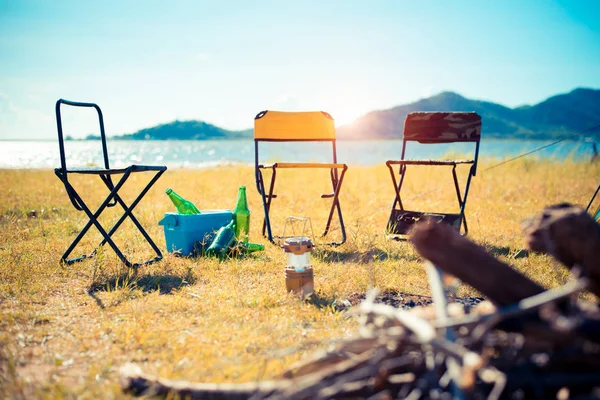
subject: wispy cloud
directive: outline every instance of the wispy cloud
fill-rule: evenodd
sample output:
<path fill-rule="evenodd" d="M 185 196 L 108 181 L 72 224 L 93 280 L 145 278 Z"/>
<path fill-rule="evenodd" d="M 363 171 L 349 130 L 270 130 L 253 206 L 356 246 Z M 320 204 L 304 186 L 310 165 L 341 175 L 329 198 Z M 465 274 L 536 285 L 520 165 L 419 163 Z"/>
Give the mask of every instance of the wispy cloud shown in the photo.
<path fill-rule="evenodd" d="M 16 104 L 5 93 L 0 93 L 0 139 L 5 139 L 43 137 L 47 137 L 47 133 L 53 129 L 54 121 L 52 117 L 46 113 L 33 108 L 21 107 Z"/>
<path fill-rule="evenodd" d="M 283 93 L 275 99 L 272 103 L 272 108 L 285 111 L 297 111 L 301 108 L 301 103 L 299 99 L 296 95 L 289 93 Z"/>

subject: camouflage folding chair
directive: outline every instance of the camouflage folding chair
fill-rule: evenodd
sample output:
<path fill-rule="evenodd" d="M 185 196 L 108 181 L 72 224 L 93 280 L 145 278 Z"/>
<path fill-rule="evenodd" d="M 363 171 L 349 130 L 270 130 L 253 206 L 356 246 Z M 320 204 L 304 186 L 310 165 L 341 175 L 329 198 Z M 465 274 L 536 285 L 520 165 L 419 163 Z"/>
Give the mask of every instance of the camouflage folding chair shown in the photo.
<path fill-rule="evenodd" d="M 296 112 L 262 111 L 255 116 L 254 127 L 255 153 L 255 176 L 257 189 L 262 199 L 265 217 L 263 222 L 262 233 L 271 242 L 275 244 L 274 238 L 282 239 L 284 237 L 273 235 L 270 216 L 270 211 L 273 199 L 278 196 L 273 192 L 278 169 L 319 168 L 329 170 L 332 188 L 332 193 L 321 194 L 321 198 L 330 198 L 332 201 L 325 229 L 322 236 L 326 236 L 330 229 L 334 213 L 337 212 L 341 231 L 341 241 L 328 243 L 334 245 L 342 245 L 346 239 L 346 233 L 341 209 L 339 201 L 339 195 L 347 167 L 348 166 L 337 162 L 336 138 L 333 118 L 325 112 Z M 330 142 L 332 147 L 331 163 L 286 162 L 279 162 L 267 165 L 260 162 L 259 147 L 260 142 Z M 267 191 L 262 170 L 271 170 L 271 177 Z"/>
<path fill-rule="evenodd" d="M 393 238 L 400 240 L 404 239 L 414 224 L 423 218 L 429 218 L 439 222 L 448 223 L 461 232 L 461 225 L 464 229 L 463 234 L 467 234 L 468 230 L 467 222 L 464 214 L 471 178 L 476 175 L 481 133 L 481 118 L 476 112 L 412 112 L 405 119 L 401 160 L 388 160 L 386 164 L 390 172 L 395 192 L 395 196 L 387 226 L 387 232 Z M 401 191 L 408 165 L 418 165 L 452 167 L 452 174 L 458 202 L 459 209 L 458 213 L 437 213 L 405 210 L 401 196 Z M 473 143 L 474 159 L 464 160 L 426 160 L 406 159 L 407 142 L 411 141 L 426 144 L 445 144 L 459 142 Z M 457 178 L 456 167 L 461 164 L 471 165 L 465 186 L 462 192 Z M 398 166 L 398 170 L 394 171 L 394 166 Z"/>

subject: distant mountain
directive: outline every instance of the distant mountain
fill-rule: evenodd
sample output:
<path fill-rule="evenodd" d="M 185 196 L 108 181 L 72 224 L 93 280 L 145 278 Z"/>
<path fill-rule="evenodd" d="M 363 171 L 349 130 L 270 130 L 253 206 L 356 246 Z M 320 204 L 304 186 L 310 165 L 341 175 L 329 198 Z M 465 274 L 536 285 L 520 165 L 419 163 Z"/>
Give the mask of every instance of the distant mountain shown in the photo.
<path fill-rule="evenodd" d="M 600 90 L 579 88 L 569 93 L 555 96 L 533 106 L 524 106 L 513 109 L 495 103 L 468 99 L 452 92 L 443 92 L 435 96 L 385 110 L 371 112 L 359 118 L 354 123 L 337 128 L 338 138 L 355 139 L 390 139 L 402 137 L 403 124 L 407 114 L 414 111 L 474 111 L 481 115 L 483 124 L 482 133 L 483 137 L 543 139 L 562 137 L 580 132 L 593 126 L 600 125 Z M 586 135 L 600 138 L 600 128 Z"/>
<path fill-rule="evenodd" d="M 194 120 L 189 121 L 176 121 L 166 124 L 159 125 L 154 127 L 143 129 L 134 133 L 116 137 L 116 139 L 131 140 L 197 140 L 242 139 L 248 139 L 253 137 L 252 130 L 235 131 L 227 130 L 205 122 Z"/>
<path fill-rule="evenodd" d="M 600 124 L 600 90 L 579 88 L 568 93 L 554 96 L 536 105 L 518 107 L 513 109 L 491 102 L 468 99 L 452 92 L 446 92 L 408 104 L 394 107 L 390 109 L 370 112 L 351 123 L 337 128 L 338 139 L 397 139 L 402 137 L 403 124 L 408 113 L 415 111 L 473 111 L 481 114 L 483 126 L 482 135 L 486 138 L 510 138 L 549 139 L 568 136 Z M 254 136 L 252 129 L 237 131 L 227 130 L 202 121 L 193 120 L 189 121 L 176 121 L 141 130 L 137 132 L 117 137 L 114 139 L 145 140 L 207 140 L 250 139 Z M 600 128 L 585 135 L 600 140 Z"/>
<path fill-rule="evenodd" d="M 532 126 L 540 126 L 544 129 L 553 129 L 558 132 L 570 133 L 574 131 L 581 131 L 593 126 L 600 124 L 600 90 L 587 89 L 579 88 L 574 90 L 571 93 L 554 96 L 534 106 L 528 107 L 521 107 L 514 110 L 523 124 L 528 124 Z"/>

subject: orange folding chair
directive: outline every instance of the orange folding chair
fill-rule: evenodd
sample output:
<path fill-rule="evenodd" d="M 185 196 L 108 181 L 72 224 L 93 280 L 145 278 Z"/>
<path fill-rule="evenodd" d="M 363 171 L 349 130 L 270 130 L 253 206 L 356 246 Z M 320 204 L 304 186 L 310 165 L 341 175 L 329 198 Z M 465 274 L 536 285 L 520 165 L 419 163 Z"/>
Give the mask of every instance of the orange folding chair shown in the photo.
<path fill-rule="evenodd" d="M 323 236 L 328 234 L 334 214 L 337 212 L 341 231 L 341 241 L 331 242 L 330 245 L 342 245 L 346 239 L 346 235 L 342 212 L 339 201 L 339 194 L 347 168 L 346 164 L 338 163 L 337 159 L 335 127 L 333 118 L 327 112 L 296 112 L 262 111 L 255 116 L 254 125 L 255 157 L 255 176 L 257 189 L 262 198 L 264 212 L 263 233 L 271 242 L 275 243 L 271 225 L 270 214 L 273 199 L 278 196 L 274 193 L 275 182 L 278 169 L 303 168 L 320 168 L 329 170 L 332 188 L 332 193 L 321 194 L 322 198 L 332 199 L 329 214 Z M 260 142 L 331 142 L 332 152 L 331 162 L 327 163 L 301 162 L 278 162 L 270 165 L 262 164 L 260 160 L 259 148 Z M 262 170 L 271 170 L 271 177 L 267 191 Z"/>

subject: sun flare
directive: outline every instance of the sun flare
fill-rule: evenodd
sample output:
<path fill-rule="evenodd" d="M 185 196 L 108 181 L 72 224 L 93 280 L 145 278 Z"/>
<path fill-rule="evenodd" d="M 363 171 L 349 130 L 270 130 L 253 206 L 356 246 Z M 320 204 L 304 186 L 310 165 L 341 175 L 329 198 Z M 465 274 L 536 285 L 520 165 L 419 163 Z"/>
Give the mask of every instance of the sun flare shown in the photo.
<path fill-rule="evenodd" d="M 348 125 L 354 122 L 358 118 L 360 117 L 360 113 L 354 112 L 350 110 L 342 110 L 335 112 L 330 113 L 334 119 L 336 128 L 344 125 Z"/>

